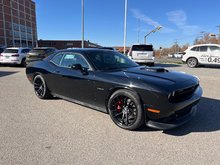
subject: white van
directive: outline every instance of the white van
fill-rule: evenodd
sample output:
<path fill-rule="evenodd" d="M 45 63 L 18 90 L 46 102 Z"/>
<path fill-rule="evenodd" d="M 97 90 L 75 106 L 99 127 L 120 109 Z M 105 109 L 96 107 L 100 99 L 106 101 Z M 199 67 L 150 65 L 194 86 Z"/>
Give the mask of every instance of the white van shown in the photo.
<path fill-rule="evenodd" d="M 187 63 L 188 67 L 192 67 L 191 68 L 201 65 L 207 65 L 209 64 L 220 65 L 220 45 L 216 44 L 202 44 L 198 45 L 195 45 L 190 47 L 185 51 L 185 55 L 183 55 L 182 60 L 182 61 Z"/>
<path fill-rule="evenodd" d="M 151 45 L 142 44 L 138 45 L 132 45 L 128 54 L 129 58 L 130 58 L 134 61 L 138 63 L 143 63 L 148 64 L 152 66 L 154 65 L 154 53 L 153 46 Z"/>

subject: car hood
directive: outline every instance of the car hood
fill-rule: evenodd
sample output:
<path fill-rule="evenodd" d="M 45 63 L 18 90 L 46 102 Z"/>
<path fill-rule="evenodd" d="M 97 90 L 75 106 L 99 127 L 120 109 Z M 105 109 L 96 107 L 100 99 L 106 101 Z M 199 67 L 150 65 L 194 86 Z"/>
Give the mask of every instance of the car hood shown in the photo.
<path fill-rule="evenodd" d="M 179 72 L 175 71 L 167 70 L 163 68 L 153 67 L 133 67 L 135 68 L 131 68 L 120 70 L 122 71 L 114 72 L 113 74 L 121 75 L 122 77 L 122 74 L 126 76 L 127 77 L 129 81 L 135 82 L 139 86 L 140 84 L 144 86 L 143 84 L 147 84 L 149 88 L 149 86 L 157 88 L 162 88 L 167 91 L 172 91 L 178 89 L 189 87 L 195 85 L 197 85 L 199 82 L 197 78 L 195 76 L 187 74 L 183 72 Z"/>

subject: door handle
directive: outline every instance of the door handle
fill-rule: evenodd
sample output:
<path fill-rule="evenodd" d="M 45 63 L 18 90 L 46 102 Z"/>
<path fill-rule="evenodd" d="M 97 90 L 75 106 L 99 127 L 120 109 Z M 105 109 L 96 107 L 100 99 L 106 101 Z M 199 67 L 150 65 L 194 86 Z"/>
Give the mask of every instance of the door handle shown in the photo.
<path fill-rule="evenodd" d="M 61 71 L 58 70 L 54 71 L 54 73 L 61 73 L 59 72 Z"/>

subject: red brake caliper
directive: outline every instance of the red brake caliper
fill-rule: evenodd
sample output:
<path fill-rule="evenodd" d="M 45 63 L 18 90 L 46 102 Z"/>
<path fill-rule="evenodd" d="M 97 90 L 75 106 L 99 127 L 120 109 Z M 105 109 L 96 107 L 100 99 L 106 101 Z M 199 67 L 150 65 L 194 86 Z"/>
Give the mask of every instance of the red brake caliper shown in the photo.
<path fill-rule="evenodd" d="M 122 99 L 119 99 L 121 100 L 117 102 L 117 112 L 121 112 L 122 106 L 123 102 L 122 104 Z"/>

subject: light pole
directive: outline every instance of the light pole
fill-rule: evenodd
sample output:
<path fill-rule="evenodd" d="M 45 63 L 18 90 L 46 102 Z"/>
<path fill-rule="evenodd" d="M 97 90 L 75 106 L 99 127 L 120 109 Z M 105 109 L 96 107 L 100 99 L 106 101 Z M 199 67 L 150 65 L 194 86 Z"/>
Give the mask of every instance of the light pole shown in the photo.
<path fill-rule="evenodd" d="M 127 25 L 127 6 L 128 2 L 129 1 L 125 0 L 125 11 L 124 24 L 124 54 L 126 54 L 126 39 Z"/>
<path fill-rule="evenodd" d="M 82 0 L 82 48 L 84 48 L 84 0 Z"/>
<path fill-rule="evenodd" d="M 144 36 L 144 42 L 146 45 L 146 40 L 147 36 L 148 36 L 152 33 L 154 33 L 162 28 L 162 26 L 159 26 L 157 27 Z"/>

